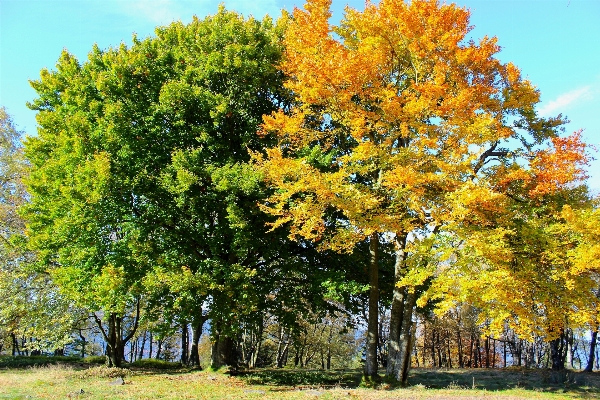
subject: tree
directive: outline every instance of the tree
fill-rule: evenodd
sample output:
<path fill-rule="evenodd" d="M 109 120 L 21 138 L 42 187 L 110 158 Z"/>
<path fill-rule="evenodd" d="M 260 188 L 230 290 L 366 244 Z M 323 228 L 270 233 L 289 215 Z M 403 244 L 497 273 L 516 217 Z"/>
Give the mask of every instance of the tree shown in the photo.
<path fill-rule="evenodd" d="M 383 0 L 377 5 L 368 2 L 363 13 L 349 8 L 339 26 L 328 24 L 330 0 L 308 0 L 303 10 L 296 9 L 285 35 L 286 54 L 280 69 L 289 77 L 285 86 L 295 95 L 292 109 L 281 109 L 264 120 L 263 131 L 278 136 L 278 145 L 255 157 L 269 184 L 278 189 L 263 205 L 263 209 L 278 218 L 272 227 L 290 226 L 290 237 L 321 241 L 323 247 L 347 252 L 359 241 L 369 237 L 372 244 L 371 296 L 365 377 L 376 378 L 377 237 L 382 234 L 394 241 L 396 248 L 395 286 L 392 303 L 387 375 L 406 384 L 414 335 L 411 318 L 418 298 L 417 287 L 430 277 L 438 254 L 436 236 L 456 220 L 455 210 L 465 203 L 473 206 L 466 209 L 468 219 L 501 210 L 507 185 L 536 176 L 540 193 L 580 177 L 575 160 L 560 160 L 536 146 L 552 146 L 563 118 L 538 118 L 534 109 L 540 95 L 512 63 L 502 64 L 494 55 L 500 50 L 495 38 L 484 37 L 479 43 L 465 40 L 470 28 L 468 10 L 430 0 L 417 0 L 407 3 L 397 0 Z M 335 219 L 328 218 L 333 210 L 337 212 Z"/>
<path fill-rule="evenodd" d="M 25 224 L 18 212 L 20 207 L 27 203 L 28 196 L 23 182 L 27 173 L 27 162 L 24 156 L 21 141 L 24 133 L 19 131 L 3 106 L 0 110 L 0 296 L 2 304 L 0 308 L 0 317 L 1 335 L 10 338 L 13 355 L 34 350 L 52 352 L 62 348 L 72 340 L 70 334 L 72 328 L 80 317 L 80 310 L 73 307 L 60 293 L 48 275 L 35 268 L 35 254 L 28 249 L 25 234 Z"/>
<path fill-rule="evenodd" d="M 28 183 L 33 201 L 27 207 L 30 235 L 43 263 L 66 293 L 95 314 L 99 324 L 107 320 L 106 338 L 113 352 L 109 362 L 119 366 L 125 344 L 135 332 L 139 304 L 148 305 L 147 312 L 160 311 L 165 322 L 185 326 L 191 322 L 198 335 L 203 321 L 209 318 L 214 343 L 213 366 L 237 363 L 233 345 L 242 321 L 281 303 L 266 300 L 277 291 L 276 299 L 322 296 L 324 290 L 314 271 L 305 274 L 307 261 L 326 272 L 325 255 L 315 253 L 313 244 L 290 242 L 283 230 L 265 234 L 264 227 L 270 218 L 256 206 L 268 192 L 258 172 L 248 163 L 248 150 L 259 151 L 273 139 L 255 135 L 264 115 L 287 103 L 287 92 L 282 88 L 283 74 L 274 67 L 280 60 L 282 26 L 269 20 L 246 19 L 222 8 L 213 17 L 157 28 L 156 37 L 133 41 L 131 48 L 123 45 L 103 51 L 95 46 L 83 64 L 64 51 L 54 71 L 42 70 L 40 80 L 31 82 L 39 96 L 30 106 L 38 111 L 39 135 L 28 140 L 25 148 L 33 167 Z M 123 317 L 133 318 L 130 332 L 121 332 Z M 303 307 L 311 302 L 296 302 Z"/>

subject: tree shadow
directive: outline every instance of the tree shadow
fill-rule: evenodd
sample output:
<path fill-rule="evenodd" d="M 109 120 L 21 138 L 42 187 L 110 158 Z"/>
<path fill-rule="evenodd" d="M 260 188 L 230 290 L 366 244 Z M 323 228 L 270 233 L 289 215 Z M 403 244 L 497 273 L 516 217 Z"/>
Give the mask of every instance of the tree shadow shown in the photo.
<path fill-rule="evenodd" d="M 590 373 L 578 372 L 570 370 L 556 371 L 537 369 L 514 368 L 498 369 L 436 369 L 414 368 L 409 377 L 409 386 L 421 386 L 431 389 L 476 389 L 490 391 L 498 391 L 510 389 L 520 389 L 541 392 L 568 393 L 577 394 L 600 394 L 600 373 Z"/>

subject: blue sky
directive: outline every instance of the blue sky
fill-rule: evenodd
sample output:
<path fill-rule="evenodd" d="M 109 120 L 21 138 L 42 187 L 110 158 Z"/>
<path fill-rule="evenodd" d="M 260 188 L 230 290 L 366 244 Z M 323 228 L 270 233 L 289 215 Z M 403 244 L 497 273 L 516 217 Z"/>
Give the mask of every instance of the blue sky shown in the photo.
<path fill-rule="evenodd" d="M 600 0 L 455 0 L 457 4 L 471 9 L 471 22 L 475 27 L 471 34 L 475 40 L 486 35 L 498 37 L 502 50 L 498 57 L 504 62 L 511 61 L 541 90 L 542 98 L 538 112 L 548 117 L 562 112 L 571 122 L 567 127 L 567 133 L 582 128 L 587 142 L 600 147 Z M 5 106 L 19 128 L 30 134 L 36 133 L 35 113 L 27 109 L 25 103 L 36 97 L 27 80 L 37 79 L 42 68 L 52 69 L 62 49 L 66 48 L 83 62 L 94 43 L 104 48 L 130 42 L 133 31 L 140 37 L 152 36 L 155 26 L 167 24 L 174 20 L 189 22 L 194 14 L 200 17 L 216 12 L 219 1 L 198 0 L 0 0 L 0 105 Z M 277 17 L 283 7 L 290 10 L 295 6 L 302 6 L 303 2 L 296 0 L 230 0 L 224 2 L 226 8 L 259 18 L 267 14 Z M 340 20 L 345 5 L 360 9 L 364 7 L 364 0 L 333 0 L 334 20 Z M 595 191 L 600 192 L 600 159 L 591 166 L 589 184 Z"/>

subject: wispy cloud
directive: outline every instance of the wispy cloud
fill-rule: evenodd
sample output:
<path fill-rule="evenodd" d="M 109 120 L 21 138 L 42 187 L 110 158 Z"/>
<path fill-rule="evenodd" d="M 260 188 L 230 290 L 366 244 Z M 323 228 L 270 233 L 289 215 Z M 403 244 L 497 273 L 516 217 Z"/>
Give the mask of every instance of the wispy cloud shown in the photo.
<path fill-rule="evenodd" d="M 538 111 L 540 116 L 550 116 L 558 113 L 575 103 L 584 100 L 588 100 L 592 98 L 592 86 L 588 85 L 588 86 L 581 87 L 562 94 L 555 99 L 541 106 Z"/>

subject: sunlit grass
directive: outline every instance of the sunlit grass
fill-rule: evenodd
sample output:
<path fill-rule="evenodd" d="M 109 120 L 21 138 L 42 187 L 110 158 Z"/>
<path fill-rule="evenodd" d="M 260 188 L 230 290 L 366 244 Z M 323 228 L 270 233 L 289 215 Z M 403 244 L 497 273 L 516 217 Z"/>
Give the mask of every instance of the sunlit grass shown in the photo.
<path fill-rule="evenodd" d="M 600 377 L 596 374 L 577 374 L 578 382 L 573 379 L 558 384 L 559 379 L 553 379 L 550 371 L 516 370 L 439 370 L 417 369 L 412 371 L 409 388 L 394 388 L 383 385 L 378 390 L 359 388 L 360 371 L 312 371 L 288 369 L 280 370 L 264 369 L 233 376 L 217 372 L 186 370 L 173 371 L 157 370 L 112 370 L 102 367 L 82 368 L 81 363 L 76 366 L 49 366 L 20 369 L 0 369 L 0 399 L 207 399 L 393 399 L 397 398 L 420 399 L 461 399 L 465 398 L 514 399 L 550 399 L 595 398 L 600 397 Z"/>

